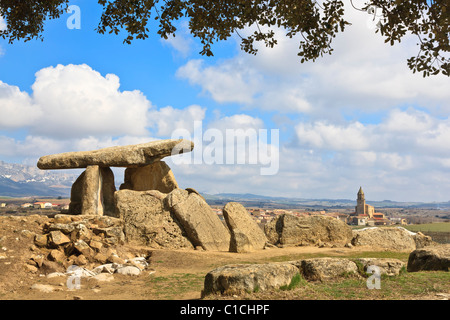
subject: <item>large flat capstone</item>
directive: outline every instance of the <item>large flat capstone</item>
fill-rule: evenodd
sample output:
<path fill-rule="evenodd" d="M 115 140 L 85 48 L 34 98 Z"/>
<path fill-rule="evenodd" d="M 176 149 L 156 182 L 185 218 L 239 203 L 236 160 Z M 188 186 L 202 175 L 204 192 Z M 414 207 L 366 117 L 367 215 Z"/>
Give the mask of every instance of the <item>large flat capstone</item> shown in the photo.
<path fill-rule="evenodd" d="M 92 165 L 97 165 L 101 167 L 136 167 L 150 164 L 167 156 L 169 156 L 192 151 L 194 146 L 193 142 L 183 139 L 169 140 L 159 140 L 146 143 L 126 146 L 118 146 L 105 148 L 92 151 L 70 152 L 44 156 L 39 159 L 37 166 L 41 169 L 58 169 L 85 168 Z"/>

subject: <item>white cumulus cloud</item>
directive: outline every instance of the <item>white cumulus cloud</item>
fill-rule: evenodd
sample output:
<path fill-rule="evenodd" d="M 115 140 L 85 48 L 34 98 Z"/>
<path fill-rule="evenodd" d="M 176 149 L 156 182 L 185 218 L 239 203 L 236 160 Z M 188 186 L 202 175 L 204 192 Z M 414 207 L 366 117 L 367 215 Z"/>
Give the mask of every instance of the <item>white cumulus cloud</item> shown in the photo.
<path fill-rule="evenodd" d="M 51 136 L 57 134 L 68 137 L 94 135 L 143 135 L 147 133 L 146 129 L 147 111 L 152 105 L 139 90 L 129 91 L 120 91 L 120 85 L 119 78 L 111 73 L 104 76 L 87 65 L 60 65 L 42 69 L 36 73 L 36 80 L 32 87 L 33 93 L 33 101 L 42 109 L 42 118 L 38 119 L 47 125 L 37 125 L 32 128 L 32 132 Z"/>
<path fill-rule="evenodd" d="M 194 130 L 195 121 L 202 121 L 204 118 L 206 109 L 196 105 L 192 105 L 182 109 L 177 109 L 171 106 L 164 107 L 158 110 L 149 111 L 148 116 L 148 123 L 150 127 L 157 128 L 157 135 L 160 136 L 170 137 L 176 129 L 181 129 L 186 130 L 192 134 Z"/>
<path fill-rule="evenodd" d="M 147 123 L 147 113 L 151 106 L 150 102 L 139 90 L 129 91 L 120 91 L 120 85 L 119 78 L 111 73 L 104 76 L 87 65 L 58 65 L 39 70 L 36 74 L 36 78 L 30 94 L 0 81 L 0 125 L 5 129 L 28 128 L 31 134 L 56 138 L 65 138 L 115 135 L 113 136 L 128 135 L 140 136 L 148 134 L 146 127 Z"/>
<path fill-rule="evenodd" d="M 197 85 L 201 87 L 204 93 L 209 95 L 216 101 L 220 103 L 235 102 L 246 104 L 251 104 L 257 91 L 257 86 L 261 79 L 257 72 L 246 67 L 245 62 L 238 59 L 233 59 L 230 64 L 229 62 L 216 66 L 205 66 L 203 60 L 191 60 L 186 64 L 178 69 L 177 76 L 188 80 L 193 85 Z"/>
<path fill-rule="evenodd" d="M 32 125 L 36 120 L 41 118 L 43 114 L 42 108 L 35 104 L 33 100 L 28 93 L 22 91 L 16 86 L 11 86 L 1 81 L 0 82 L 0 127 L 3 129 L 17 128 Z"/>

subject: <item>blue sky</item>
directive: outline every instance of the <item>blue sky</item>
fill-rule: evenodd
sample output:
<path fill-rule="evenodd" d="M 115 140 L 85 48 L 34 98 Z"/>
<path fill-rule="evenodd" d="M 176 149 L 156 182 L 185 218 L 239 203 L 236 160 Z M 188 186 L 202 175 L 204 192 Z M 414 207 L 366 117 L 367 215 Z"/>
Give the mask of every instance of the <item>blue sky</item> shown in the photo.
<path fill-rule="evenodd" d="M 442 76 L 423 79 L 420 74 L 413 75 L 406 65 L 406 59 L 418 53 L 415 37 L 406 37 L 399 46 L 391 47 L 373 30 L 370 16 L 347 7 L 348 18 L 353 24 L 346 32 L 335 39 L 333 54 L 301 65 L 296 55 L 299 39 L 285 39 L 282 30 L 275 30 L 280 44 L 272 50 L 261 47 L 258 56 L 249 55 L 239 50 L 239 44 L 235 37 L 213 46 L 215 57 L 205 57 L 198 54 L 201 49 L 198 41 L 190 36 L 184 22 L 180 22 L 177 37 L 168 41 L 162 40 L 156 35 L 156 26 L 148 39 L 134 41 L 131 45 L 123 44 L 124 35 L 100 35 L 95 32 L 101 13 L 101 7 L 93 1 L 81 0 L 70 2 L 80 7 L 81 29 L 68 29 L 66 22 L 73 15 L 68 13 L 58 20 L 47 22 L 43 41 L 17 42 L 11 45 L 4 41 L 0 42 L 0 160 L 34 165 L 39 157 L 46 154 L 144 142 L 149 140 L 170 138 L 176 129 L 184 129 L 193 134 L 195 121 L 201 121 L 204 131 L 212 128 L 224 133 L 228 129 L 279 129 L 279 143 L 269 140 L 269 147 L 277 154 L 278 170 L 274 175 L 261 175 L 262 164 L 178 164 L 167 159 L 180 185 L 209 193 L 234 192 L 308 198 L 354 198 L 362 185 L 368 200 L 429 201 L 450 201 L 450 80 Z"/>

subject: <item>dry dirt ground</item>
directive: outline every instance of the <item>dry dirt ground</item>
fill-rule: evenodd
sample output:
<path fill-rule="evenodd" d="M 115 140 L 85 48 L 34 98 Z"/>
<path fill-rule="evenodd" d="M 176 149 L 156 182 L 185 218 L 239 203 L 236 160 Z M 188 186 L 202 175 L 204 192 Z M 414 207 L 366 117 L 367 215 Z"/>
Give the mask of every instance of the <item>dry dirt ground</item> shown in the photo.
<path fill-rule="evenodd" d="M 26 265 L 36 248 L 33 244 L 34 234 L 42 234 L 42 224 L 48 217 L 35 215 L 30 217 L 18 216 L 0 216 L 0 300 L 71 300 L 75 299 L 94 300 L 137 300 L 200 299 L 204 276 L 213 269 L 219 266 L 234 263 L 255 263 L 298 259 L 301 257 L 318 255 L 323 256 L 345 256 L 366 252 L 369 248 L 333 248 L 301 247 L 273 248 L 251 253 L 212 252 L 189 250 L 173 250 L 151 249 L 151 255 L 149 259 L 150 266 L 138 276 L 130 276 L 114 274 L 114 280 L 109 282 L 101 282 L 88 278 L 81 278 L 81 289 L 70 290 L 67 285 L 67 276 L 48 278 L 40 272 L 30 270 Z M 55 291 L 46 293 L 30 288 L 35 284 L 46 284 L 54 287 Z M 422 297 L 427 300 L 439 297 Z M 135 250 L 142 249 L 134 247 Z"/>

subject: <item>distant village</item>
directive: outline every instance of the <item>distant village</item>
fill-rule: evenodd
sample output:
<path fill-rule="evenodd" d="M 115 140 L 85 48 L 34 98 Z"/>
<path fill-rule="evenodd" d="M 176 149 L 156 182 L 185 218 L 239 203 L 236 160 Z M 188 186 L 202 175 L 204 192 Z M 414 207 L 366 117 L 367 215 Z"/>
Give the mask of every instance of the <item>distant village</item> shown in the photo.
<path fill-rule="evenodd" d="M 357 203 L 354 212 L 347 213 L 324 210 L 315 211 L 299 210 L 272 209 L 252 208 L 247 208 L 248 211 L 261 226 L 270 221 L 276 216 L 283 214 L 291 214 L 299 217 L 303 216 L 320 215 L 330 216 L 340 220 L 350 225 L 363 226 L 402 225 L 408 224 L 408 222 L 405 218 L 393 217 L 386 217 L 385 214 L 375 211 L 374 207 L 365 203 L 365 196 L 361 186 L 357 196 Z M 223 221 L 222 208 L 217 207 L 213 207 L 214 211 Z"/>
<path fill-rule="evenodd" d="M 10 213 L 16 213 L 21 210 L 20 209 L 26 210 L 27 209 L 52 209 L 52 210 L 64 212 L 64 211 L 68 210 L 69 206 L 69 204 L 65 203 L 55 203 L 43 201 L 37 201 L 35 202 L 27 202 L 20 204 L 12 203 L 8 203 L 4 202 L 0 203 L 0 208 L 4 208 Z"/>
<path fill-rule="evenodd" d="M 363 190 L 360 187 L 357 197 L 355 210 L 350 212 L 334 212 L 326 210 L 309 211 L 301 209 L 296 210 L 276 209 L 252 208 L 247 208 L 249 213 L 260 225 L 264 225 L 275 217 L 281 214 L 290 214 L 301 217 L 302 216 L 321 215 L 330 216 L 340 220 L 350 225 L 361 226 L 369 226 L 392 225 L 394 224 L 403 225 L 409 224 L 405 218 L 393 217 L 386 217 L 384 213 L 376 212 L 373 206 L 366 204 Z M 0 202 L 0 208 L 2 212 L 9 213 L 23 213 L 34 210 L 42 210 L 51 211 L 55 213 L 67 213 L 69 206 L 66 199 L 56 199 L 52 201 L 40 201 L 21 203 L 21 204 L 9 202 Z M 215 206 L 211 206 L 213 211 L 223 220 L 222 207 Z"/>

